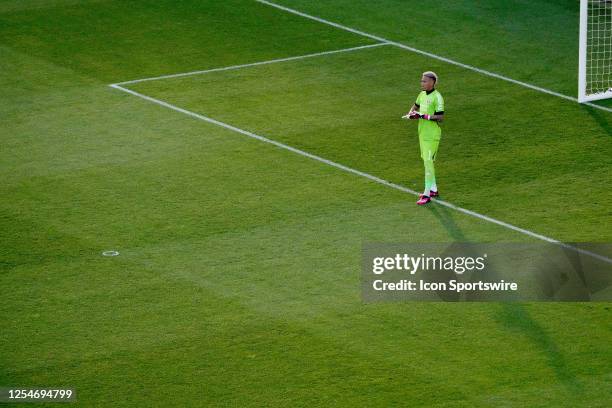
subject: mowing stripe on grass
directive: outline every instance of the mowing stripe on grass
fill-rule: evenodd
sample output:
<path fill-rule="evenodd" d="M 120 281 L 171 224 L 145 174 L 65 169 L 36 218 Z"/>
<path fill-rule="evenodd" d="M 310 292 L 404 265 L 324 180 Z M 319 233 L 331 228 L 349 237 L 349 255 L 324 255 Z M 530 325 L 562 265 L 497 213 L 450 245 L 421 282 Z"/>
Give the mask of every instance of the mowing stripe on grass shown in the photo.
<path fill-rule="evenodd" d="M 520 81 L 498 74 L 466 64 L 403 44 L 398 42 L 392 41 L 376 35 L 371 34 L 339 24 L 331 21 L 307 14 L 297 10 L 264 0 L 254 0 L 260 3 L 306 18 L 338 28 L 343 30 L 388 44 L 416 53 L 432 58 L 495 78 L 509 82 L 537 91 L 574 102 L 579 102 L 577 98 L 563 94 L 544 88 Z M 612 108 L 609 108 L 592 103 L 581 103 L 584 105 L 610 112 L 612 112 Z"/>
<path fill-rule="evenodd" d="M 225 71 L 268 64 L 305 59 L 313 57 L 342 53 L 350 52 L 358 50 L 383 46 L 390 45 L 389 43 L 382 42 L 378 43 L 336 50 L 315 53 L 291 57 L 270 60 L 252 63 L 216 68 L 212 69 L 173 74 L 120 82 L 112 85 L 124 85 L 157 80 L 181 77 L 189 76 L 208 73 L 221 71 Z"/>
<path fill-rule="evenodd" d="M 388 181 L 375 176 L 346 166 L 296 148 L 248 131 L 194 112 L 179 107 L 123 87 L 118 84 L 111 84 L 110 87 L 130 94 L 156 104 L 187 115 L 192 117 L 227 129 L 292 152 L 342 170 L 365 178 L 375 182 L 412 195 L 419 195 L 419 193 L 411 189 Z M 463 208 L 442 200 L 433 200 L 435 204 L 441 205 L 482 220 L 487 221 L 528 236 L 554 244 L 556 244 L 579 253 L 590 256 L 605 262 L 612 264 L 612 259 L 599 254 L 569 245 L 554 239 L 507 223 Z"/>

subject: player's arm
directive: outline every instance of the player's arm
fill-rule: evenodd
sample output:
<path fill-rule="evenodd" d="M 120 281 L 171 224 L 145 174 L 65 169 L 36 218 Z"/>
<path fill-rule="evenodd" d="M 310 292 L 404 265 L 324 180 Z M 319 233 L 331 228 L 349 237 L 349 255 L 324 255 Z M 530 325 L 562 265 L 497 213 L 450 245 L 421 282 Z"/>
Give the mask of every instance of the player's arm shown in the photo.
<path fill-rule="evenodd" d="M 444 113 L 445 112 L 442 111 L 438 112 L 434 112 L 436 113 L 432 115 L 424 114 L 420 114 L 417 112 L 412 113 L 414 116 L 409 117 L 412 119 L 421 119 L 433 121 L 442 122 L 444 118 Z"/>
<path fill-rule="evenodd" d="M 419 117 L 418 109 L 421 107 L 416 103 L 415 103 L 407 114 L 403 116 L 403 118 L 412 119 L 418 119 Z"/>
<path fill-rule="evenodd" d="M 442 111 L 438 111 L 433 114 L 435 115 L 421 115 L 424 116 L 429 116 L 427 117 L 422 117 L 425 119 L 431 120 L 433 121 L 442 122 L 444 118 L 444 112 Z"/>
<path fill-rule="evenodd" d="M 443 121 L 444 117 L 444 101 L 442 97 L 438 92 L 434 101 L 435 110 L 433 115 L 422 115 L 421 119 L 431 120 L 440 123 Z"/>

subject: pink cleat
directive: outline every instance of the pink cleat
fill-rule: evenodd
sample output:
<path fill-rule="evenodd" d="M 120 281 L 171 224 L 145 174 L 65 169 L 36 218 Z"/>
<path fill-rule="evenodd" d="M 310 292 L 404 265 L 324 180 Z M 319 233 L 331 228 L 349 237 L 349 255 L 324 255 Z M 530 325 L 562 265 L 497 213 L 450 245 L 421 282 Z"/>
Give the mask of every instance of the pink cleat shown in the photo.
<path fill-rule="evenodd" d="M 428 195 L 432 198 L 440 196 L 439 195 L 438 191 L 436 191 L 430 190 L 430 195 Z"/>
<path fill-rule="evenodd" d="M 424 205 L 430 202 L 431 200 L 432 199 L 428 196 L 422 194 L 419 196 L 419 200 L 415 203 L 418 205 Z"/>

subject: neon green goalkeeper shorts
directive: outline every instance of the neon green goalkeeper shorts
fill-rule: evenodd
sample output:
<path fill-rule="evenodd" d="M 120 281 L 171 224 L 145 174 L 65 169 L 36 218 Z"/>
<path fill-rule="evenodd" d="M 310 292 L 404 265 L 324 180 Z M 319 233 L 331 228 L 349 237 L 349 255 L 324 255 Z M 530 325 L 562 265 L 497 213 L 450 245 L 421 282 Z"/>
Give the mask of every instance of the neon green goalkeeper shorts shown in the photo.
<path fill-rule="evenodd" d="M 419 140 L 422 160 L 435 160 L 437 153 L 440 140 L 440 136 L 428 137 L 424 137 L 419 134 Z"/>

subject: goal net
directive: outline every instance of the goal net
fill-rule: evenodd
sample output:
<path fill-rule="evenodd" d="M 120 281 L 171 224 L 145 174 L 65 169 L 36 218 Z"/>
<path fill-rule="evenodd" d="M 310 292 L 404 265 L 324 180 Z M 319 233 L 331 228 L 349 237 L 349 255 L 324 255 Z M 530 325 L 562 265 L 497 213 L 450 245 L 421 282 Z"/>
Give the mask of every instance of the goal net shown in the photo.
<path fill-rule="evenodd" d="M 578 100 L 582 102 L 608 98 L 612 98 L 612 0 L 581 0 L 580 15 L 579 60 L 579 85 Z"/>

